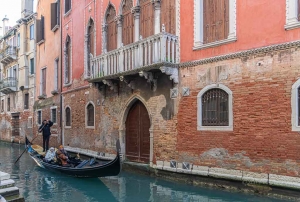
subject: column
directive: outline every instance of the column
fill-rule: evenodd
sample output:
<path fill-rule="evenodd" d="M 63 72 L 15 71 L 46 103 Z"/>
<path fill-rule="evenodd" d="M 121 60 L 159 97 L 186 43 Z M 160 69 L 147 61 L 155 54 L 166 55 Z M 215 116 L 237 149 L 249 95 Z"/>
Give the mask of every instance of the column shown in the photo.
<path fill-rule="evenodd" d="M 122 15 L 118 15 L 115 20 L 117 21 L 117 48 L 120 48 L 122 45 L 122 23 L 123 19 Z"/>
<path fill-rule="evenodd" d="M 160 33 L 160 29 L 161 25 L 160 27 L 161 11 L 161 3 L 160 1 L 162 0 L 155 0 L 154 3 L 154 22 L 155 20 L 154 24 L 155 22 L 154 29 L 154 34 L 156 34 Z"/>
<path fill-rule="evenodd" d="M 107 24 L 104 24 L 102 27 L 102 53 L 106 53 L 107 51 L 107 28 L 108 28 Z"/>
<path fill-rule="evenodd" d="M 134 42 L 137 42 L 138 41 L 140 37 L 139 38 L 140 32 L 139 28 L 140 22 L 140 6 L 136 6 L 132 8 L 131 12 L 133 13 L 134 17 Z"/>

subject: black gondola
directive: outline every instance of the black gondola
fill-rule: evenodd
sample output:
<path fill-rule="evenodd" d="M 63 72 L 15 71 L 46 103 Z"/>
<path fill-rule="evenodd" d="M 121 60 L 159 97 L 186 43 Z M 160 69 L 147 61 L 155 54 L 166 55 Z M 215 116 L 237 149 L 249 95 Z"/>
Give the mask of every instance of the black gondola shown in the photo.
<path fill-rule="evenodd" d="M 76 177 L 91 178 L 111 176 L 116 176 L 120 173 L 121 167 L 121 163 L 119 151 L 120 151 L 120 144 L 118 139 L 116 145 L 117 149 L 117 154 L 114 160 L 110 161 L 100 159 L 84 154 L 84 158 L 78 162 L 77 166 L 65 167 L 61 166 L 55 163 L 48 163 L 43 160 L 44 156 L 39 153 L 36 148 L 40 147 L 36 145 L 31 145 L 26 137 L 26 147 L 30 156 L 37 164 L 39 166 L 46 169 L 62 173 L 71 176 Z M 71 155 L 73 153 L 68 151 Z"/>

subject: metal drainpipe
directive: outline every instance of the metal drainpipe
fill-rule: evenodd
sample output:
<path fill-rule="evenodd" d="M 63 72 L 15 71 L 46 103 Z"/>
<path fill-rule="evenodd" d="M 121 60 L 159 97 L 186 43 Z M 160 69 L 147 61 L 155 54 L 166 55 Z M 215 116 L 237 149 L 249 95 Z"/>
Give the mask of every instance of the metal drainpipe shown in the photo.
<path fill-rule="evenodd" d="M 60 3 L 60 7 L 59 5 L 60 11 L 60 44 L 59 42 L 60 46 L 60 78 L 60 113 L 61 117 L 60 118 L 61 134 L 61 144 L 64 145 L 64 135 L 63 118 L 63 102 L 62 91 L 63 87 L 62 82 L 62 63 L 63 59 L 62 50 L 62 11 L 61 2 L 63 1 L 59 1 Z"/>

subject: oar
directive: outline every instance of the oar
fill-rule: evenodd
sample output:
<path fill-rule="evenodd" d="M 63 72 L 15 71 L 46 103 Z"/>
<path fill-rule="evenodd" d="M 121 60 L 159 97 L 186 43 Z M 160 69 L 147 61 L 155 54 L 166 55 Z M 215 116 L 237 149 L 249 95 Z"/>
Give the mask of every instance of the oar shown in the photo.
<path fill-rule="evenodd" d="M 27 145 L 25 149 L 15 162 L 15 165 L 21 157 L 25 152 L 27 150 L 28 146 Z M 38 135 L 34 138 L 33 139 L 30 143 L 32 143 L 38 136 Z M 27 137 L 26 136 L 26 138 L 27 138 Z"/>

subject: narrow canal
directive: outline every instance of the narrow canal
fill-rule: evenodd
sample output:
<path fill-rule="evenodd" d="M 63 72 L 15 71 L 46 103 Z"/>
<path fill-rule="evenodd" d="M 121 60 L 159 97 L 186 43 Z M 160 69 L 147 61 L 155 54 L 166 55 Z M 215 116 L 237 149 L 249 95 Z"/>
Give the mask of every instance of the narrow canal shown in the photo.
<path fill-rule="evenodd" d="M 14 162 L 22 152 L 25 146 L 0 142 L 0 171 L 6 172 L 10 174 L 12 179 L 16 181 L 16 186 L 19 187 L 21 195 L 25 198 L 26 202 L 114 202 L 118 201 L 127 202 L 144 202 L 149 201 L 154 202 L 209 202 L 232 202 L 243 201 L 260 202 L 258 201 L 267 202 L 271 201 L 277 202 L 282 201 L 258 196 L 238 193 L 232 193 L 224 191 L 196 187 L 164 181 L 146 176 L 123 172 L 117 177 L 112 177 L 97 179 L 81 179 L 68 177 L 55 173 L 49 172 L 38 167 L 26 152 L 15 166 Z"/>

